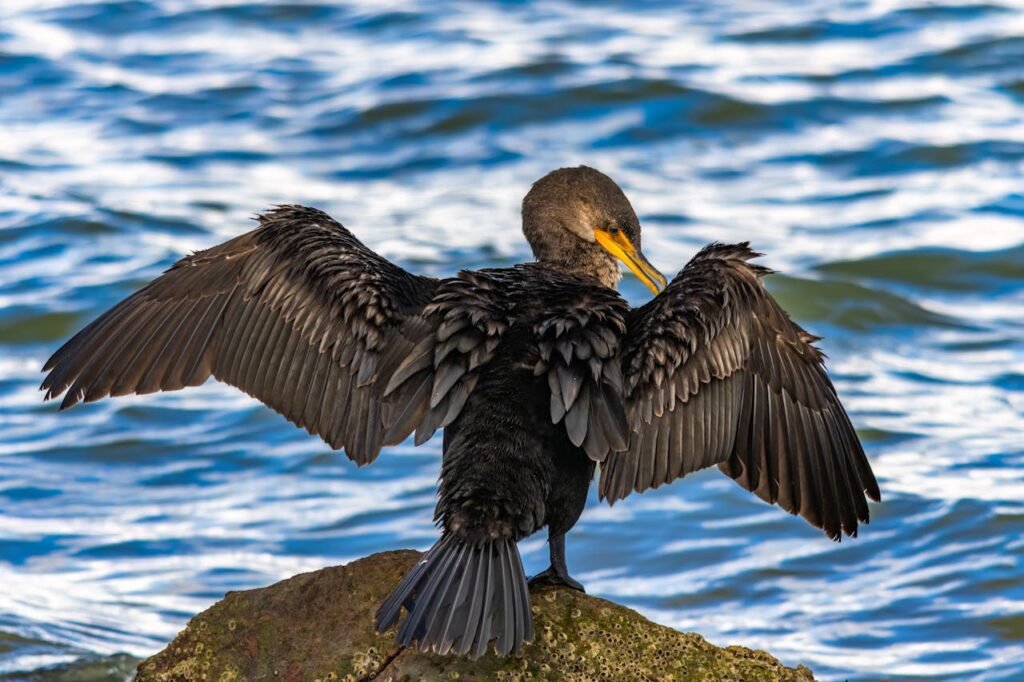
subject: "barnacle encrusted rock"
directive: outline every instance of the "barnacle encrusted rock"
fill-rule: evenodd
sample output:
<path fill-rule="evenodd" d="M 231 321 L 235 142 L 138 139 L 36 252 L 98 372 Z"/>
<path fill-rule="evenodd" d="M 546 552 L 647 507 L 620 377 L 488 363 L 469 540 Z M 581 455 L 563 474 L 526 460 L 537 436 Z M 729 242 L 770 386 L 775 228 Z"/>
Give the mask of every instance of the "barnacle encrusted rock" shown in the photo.
<path fill-rule="evenodd" d="M 696 634 L 682 633 L 653 623 L 631 610 L 607 601 L 568 590 L 548 589 L 531 595 L 537 636 L 519 656 L 503 659 L 490 654 L 476 661 L 423 654 L 394 646 L 394 632 L 375 634 L 372 619 L 378 605 L 420 555 L 415 551 L 381 553 L 344 565 L 299 575 L 265 588 L 232 593 L 193 619 L 165 650 L 140 664 L 137 679 L 141 681 L 197 681 L 266 680 L 323 682 L 349 680 L 562 680 L 705 680 L 710 681 L 813 680 L 812 672 L 805 667 L 787 668 L 767 653 L 738 647 L 718 648 Z"/>

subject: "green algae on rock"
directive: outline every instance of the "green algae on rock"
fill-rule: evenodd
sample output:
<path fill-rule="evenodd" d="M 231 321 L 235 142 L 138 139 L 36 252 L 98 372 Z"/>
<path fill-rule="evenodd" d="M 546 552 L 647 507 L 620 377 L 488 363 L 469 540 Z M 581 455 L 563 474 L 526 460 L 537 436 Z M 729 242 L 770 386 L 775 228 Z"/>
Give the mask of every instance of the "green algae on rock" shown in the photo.
<path fill-rule="evenodd" d="M 537 636 L 518 657 L 502 658 L 490 654 L 476 661 L 428 654 L 396 647 L 394 632 L 379 634 L 373 631 L 373 615 L 378 605 L 421 555 L 411 550 L 376 554 L 349 564 L 299 575 L 265 588 L 232 593 L 193 619 L 166 649 L 139 665 L 137 680 L 144 682 L 186 681 L 279 680 L 283 682 L 361 680 L 665 680 L 801 681 L 814 679 L 807 667 L 788 668 L 766 653 L 735 646 L 722 649 L 691 633 L 681 633 L 649 621 L 632 610 L 598 598 L 567 590 L 547 589 L 531 594 Z"/>

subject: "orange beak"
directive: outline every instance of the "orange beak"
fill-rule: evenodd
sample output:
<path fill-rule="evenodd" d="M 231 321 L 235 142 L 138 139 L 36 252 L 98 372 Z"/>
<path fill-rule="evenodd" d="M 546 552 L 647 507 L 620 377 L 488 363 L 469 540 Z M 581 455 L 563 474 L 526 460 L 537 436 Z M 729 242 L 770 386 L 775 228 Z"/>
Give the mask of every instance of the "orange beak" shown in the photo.
<path fill-rule="evenodd" d="M 606 250 L 621 261 L 656 295 L 667 286 L 667 280 L 646 258 L 641 251 L 633 245 L 623 230 L 617 230 L 614 234 L 604 230 L 595 230 L 595 238 Z"/>

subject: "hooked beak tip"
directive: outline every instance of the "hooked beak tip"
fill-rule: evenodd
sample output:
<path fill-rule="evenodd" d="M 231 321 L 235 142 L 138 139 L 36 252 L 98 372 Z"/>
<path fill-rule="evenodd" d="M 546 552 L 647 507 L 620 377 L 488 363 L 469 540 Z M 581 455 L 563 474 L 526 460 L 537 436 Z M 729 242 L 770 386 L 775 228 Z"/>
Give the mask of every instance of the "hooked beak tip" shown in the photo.
<path fill-rule="evenodd" d="M 655 296 L 666 288 L 668 283 L 666 277 L 651 264 L 641 252 L 637 252 L 639 268 L 643 276 L 641 278 Z"/>

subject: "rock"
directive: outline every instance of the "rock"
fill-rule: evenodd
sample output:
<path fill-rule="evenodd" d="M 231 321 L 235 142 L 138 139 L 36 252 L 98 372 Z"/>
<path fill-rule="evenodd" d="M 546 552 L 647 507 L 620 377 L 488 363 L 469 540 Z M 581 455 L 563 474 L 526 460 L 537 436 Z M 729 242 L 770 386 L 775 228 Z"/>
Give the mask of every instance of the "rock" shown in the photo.
<path fill-rule="evenodd" d="M 375 609 L 420 555 L 415 551 L 400 551 L 377 554 L 352 563 L 299 575 L 262 589 L 228 593 L 225 598 L 194 618 L 165 650 L 139 664 L 137 679 L 143 682 L 207 680 L 279 680 L 283 682 L 351 680 L 716 680 L 814 680 L 807 667 L 787 668 L 765 652 L 738 647 L 718 648 L 696 634 L 682 633 L 651 622 L 634 611 L 602 599 L 563 589 L 543 589 L 531 595 L 537 636 L 518 657 L 502 658 L 490 654 L 478 660 L 424 654 L 395 647 L 394 631 L 377 635 L 372 626 Z"/>

